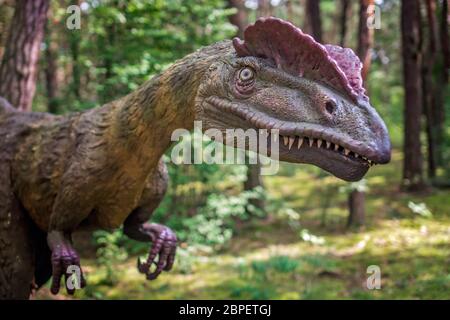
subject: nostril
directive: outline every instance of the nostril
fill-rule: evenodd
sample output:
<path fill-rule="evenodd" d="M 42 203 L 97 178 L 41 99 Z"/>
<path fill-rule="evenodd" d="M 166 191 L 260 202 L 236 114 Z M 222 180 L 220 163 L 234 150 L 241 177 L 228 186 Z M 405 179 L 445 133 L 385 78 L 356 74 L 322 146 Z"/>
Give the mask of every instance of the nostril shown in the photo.
<path fill-rule="evenodd" d="M 335 101 L 331 100 L 329 100 L 325 103 L 325 107 L 326 111 L 330 114 L 333 114 L 334 110 L 335 112 L 336 105 Z"/>

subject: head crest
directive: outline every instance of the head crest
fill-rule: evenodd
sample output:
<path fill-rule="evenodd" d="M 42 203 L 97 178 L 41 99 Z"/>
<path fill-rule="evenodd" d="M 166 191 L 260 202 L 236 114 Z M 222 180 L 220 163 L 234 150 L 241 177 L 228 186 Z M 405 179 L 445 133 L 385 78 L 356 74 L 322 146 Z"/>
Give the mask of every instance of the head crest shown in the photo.
<path fill-rule="evenodd" d="M 306 34 L 289 22 L 276 18 L 259 18 L 254 24 L 247 27 L 244 33 L 244 40 L 233 38 L 233 44 L 238 56 L 255 56 L 273 59 L 278 67 L 291 74 L 322 82 L 341 92 L 345 92 L 351 98 L 356 101 L 360 98 L 368 99 L 363 88 L 361 74 L 362 64 L 359 59 L 351 49 L 332 45 L 323 45 L 315 41 L 311 36 Z"/>

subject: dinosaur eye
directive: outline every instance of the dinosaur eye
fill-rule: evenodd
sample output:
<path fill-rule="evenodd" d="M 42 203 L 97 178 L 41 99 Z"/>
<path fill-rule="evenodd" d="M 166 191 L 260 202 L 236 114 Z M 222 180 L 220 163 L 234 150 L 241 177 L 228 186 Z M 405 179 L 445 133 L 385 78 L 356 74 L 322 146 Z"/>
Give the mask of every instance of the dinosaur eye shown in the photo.
<path fill-rule="evenodd" d="M 239 79 L 244 82 L 246 82 L 252 80 L 254 77 L 254 72 L 251 68 L 247 67 L 246 67 L 242 69 L 239 74 Z"/>

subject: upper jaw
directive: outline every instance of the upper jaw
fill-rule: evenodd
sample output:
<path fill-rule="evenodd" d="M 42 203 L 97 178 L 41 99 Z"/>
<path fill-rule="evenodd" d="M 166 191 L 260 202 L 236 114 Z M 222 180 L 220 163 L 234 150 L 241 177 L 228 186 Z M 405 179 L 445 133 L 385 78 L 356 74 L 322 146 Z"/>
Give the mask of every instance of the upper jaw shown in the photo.
<path fill-rule="evenodd" d="M 257 111 L 248 108 L 244 108 L 240 105 L 218 97 L 212 96 L 205 99 L 203 104 L 204 112 L 214 112 L 217 107 L 228 114 L 231 114 L 248 123 L 249 126 L 257 129 L 278 129 L 281 136 L 280 146 L 283 150 L 284 137 L 291 139 L 296 139 L 293 144 L 301 139 L 305 139 L 309 143 L 313 138 L 316 145 L 320 143 L 325 147 L 337 148 L 336 152 L 349 157 L 352 162 L 360 162 L 365 163 L 368 167 L 374 164 L 383 164 L 389 162 L 390 158 L 390 143 L 388 134 L 383 122 L 376 112 L 372 111 L 376 123 L 373 128 L 377 137 L 375 142 L 367 143 L 356 140 L 343 133 L 337 133 L 335 129 L 322 126 L 317 124 L 282 121 Z M 289 141 L 285 146 L 289 146 Z"/>
<path fill-rule="evenodd" d="M 346 181 L 358 181 L 366 174 L 371 164 L 361 158 L 357 158 L 345 156 L 342 152 L 336 152 L 333 148 L 329 149 L 323 146 L 323 145 L 319 148 L 316 140 L 312 145 L 303 143 L 299 150 L 297 146 L 293 146 L 292 150 L 282 142 L 279 149 L 279 159 L 287 162 L 312 164 L 321 168 L 337 177 Z"/>

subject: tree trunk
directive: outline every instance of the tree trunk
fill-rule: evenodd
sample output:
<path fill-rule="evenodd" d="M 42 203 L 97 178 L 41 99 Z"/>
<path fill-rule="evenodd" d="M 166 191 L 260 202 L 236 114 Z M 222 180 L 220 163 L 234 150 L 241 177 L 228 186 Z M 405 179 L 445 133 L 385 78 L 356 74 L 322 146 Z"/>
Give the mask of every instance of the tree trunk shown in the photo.
<path fill-rule="evenodd" d="M 1 61 L 4 51 L 4 46 L 7 39 L 8 32 L 7 31 L 12 15 L 14 11 L 14 6 L 11 0 L 7 1 L 2 1 L 0 0 L 0 61 Z"/>
<path fill-rule="evenodd" d="M 373 5 L 374 0 L 360 0 L 359 20 L 358 39 L 358 46 L 357 51 L 359 59 L 363 62 L 363 70 L 362 75 L 364 83 L 364 87 L 367 89 L 368 74 L 371 63 L 371 51 L 373 44 L 373 31 L 367 27 L 367 17 L 368 19 L 367 9 L 369 5 Z M 365 221 L 365 192 L 354 189 L 350 194 L 348 202 L 349 204 L 349 209 L 348 226 L 357 226 L 364 225 Z"/>
<path fill-rule="evenodd" d="M 247 167 L 247 178 L 245 182 L 244 183 L 244 189 L 245 191 L 249 191 L 259 187 L 263 188 L 263 185 L 260 173 L 261 173 L 261 166 L 259 162 L 256 164 L 248 164 Z M 257 198 L 255 199 L 250 199 L 248 204 L 252 205 L 258 209 L 264 211 L 265 204 L 264 203 L 263 199 Z"/>
<path fill-rule="evenodd" d="M 237 36 L 242 39 L 243 39 L 243 32 L 247 23 L 247 18 L 246 13 L 245 4 L 243 0 L 228 0 L 228 6 L 231 8 L 236 8 L 237 12 L 229 17 L 230 23 L 237 27 Z"/>
<path fill-rule="evenodd" d="M 74 95 L 77 100 L 81 100 L 81 94 L 80 90 L 81 86 L 81 73 L 79 65 L 79 48 L 80 34 L 80 30 L 69 30 L 69 43 L 70 51 L 72 62 L 72 91 Z"/>
<path fill-rule="evenodd" d="M 270 0 L 258 0 L 258 17 L 266 17 L 270 15 Z"/>
<path fill-rule="evenodd" d="M 374 0 L 360 0 L 359 20 L 358 44 L 357 54 L 360 59 L 363 63 L 362 76 L 364 83 L 366 82 L 367 74 L 371 64 L 371 49 L 373 45 L 373 29 L 367 27 L 367 22 L 368 16 L 367 11 L 368 7 L 374 4 Z"/>
<path fill-rule="evenodd" d="M 46 25 L 46 32 L 45 61 L 45 76 L 46 84 L 47 102 L 47 106 L 48 112 L 55 114 L 59 111 L 59 101 L 57 96 L 58 88 L 58 80 L 57 73 L 58 69 L 57 64 L 57 46 L 54 40 L 54 35 L 52 31 L 52 22 L 50 18 Z"/>
<path fill-rule="evenodd" d="M 81 73 L 79 60 L 80 50 L 81 30 L 74 29 L 72 30 L 67 30 L 69 48 L 71 60 L 71 71 L 72 73 L 70 89 L 76 100 L 81 101 Z M 81 0 L 71 1 L 71 4 L 78 5 L 78 7 L 81 3 Z M 66 4 L 60 3 L 61 6 Z"/>
<path fill-rule="evenodd" d="M 341 47 L 344 47 L 346 43 L 347 29 L 347 21 L 350 15 L 351 7 L 350 0 L 341 0 L 340 23 L 340 40 L 339 42 Z"/>
<path fill-rule="evenodd" d="M 246 23 L 246 15 L 245 11 L 244 0 L 229 0 L 229 6 L 236 8 L 238 12 L 234 15 L 230 17 L 230 22 L 235 25 L 238 29 L 238 35 L 243 35 L 244 30 Z M 259 162 L 256 164 L 247 164 L 247 178 L 244 184 L 244 190 L 248 191 L 252 190 L 257 187 L 263 187 L 260 174 L 261 170 L 261 166 Z M 258 2 L 259 6 L 259 15 L 265 15 L 268 11 L 267 5 L 270 5 L 268 0 L 261 0 Z M 260 199 L 252 199 L 248 202 L 260 210 L 264 210 L 264 202 Z M 248 160 L 248 157 L 245 158 Z"/>
<path fill-rule="evenodd" d="M 47 13 L 49 6 L 49 0 L 17 0 L 15 10 L 10 29 L 2 62 L 0 66 L 0 95 L 6 98 L 14 106 L 23 111 L 30 111 L 36 87 L 37 66 L 40 48 L 44 33 L 44 28 L 47 17 Z"/>
<path fill-rule="evenodd" d="M 424 189 L 424 185 L 422 169 L 422 158 L 420 138 L 421 126 L 422 104 L 422 91 L 420 78 L 421 74 L 421 50 L 420 27 L 420 5 L 419 0 L 402 0 L 401 7 L 402 52 L 403 58 L 403 71 L 405 96 L 404 107 L 404 157 L 403 180 L 402 185 L 405 190 L 410 191 L 419 191 Z"/>
<path fill-rule="evenodd" d="M 293 4 L 293 0 L 287 0 L 286 3 L 286 8 L 287 20 L 295 24 L 294 21 L 294 13 Z"/>
<path fill-rule="evenodd" d="M 320 10 L 320 0 L 306 0 L 306 14 L 307 30 L 314 38 L 317 42 L 322 42 L 322 28 Z"/>
<path fill-rule="evenodd" d="M 365 192 L 357 191 L 359 190 L 355 190 L 351 192 L 348 200 L 348 204 L 350 212 L 348 217 L 348 221 L 347 226 L 359 226 L 364 225 L 365 221 Z"/>
<path fill-rule="evenodd" d="M 441 8 L 441 14 L 439 26 L 439 39 L 437 40 L 439 44 L 439 49 L 438 54 L 442 65 L 438 68 L 437 83 L 440 89 L 440 94 L 438 97 L 439 109 L 436 113 L 436 117 L 439 123 L 439 127 L 440 129 L 438 137 L 438 146 L 437 161 L 439 166 L 442 166 L 450 175 L 450 165 L 444 162 L 443 151 L 445 140 L 445 129 L 446 110 L 445 105 L 446 97 L 448 94 L 446 90 L 448 83 L 448 75 L 450 68 L 450 54 L 449 37 L 448 10 L 449 0 L 443 0 Z"/>
<path fill-rule="evenodd" d="M 4 173 L 0 187 L 0 223 L 0 299 L 28 299 L 33 289 L 44 284 L 51 275 L 49 250 L 46 241 L 46 234 L 38 229 L 21 204 L 11 193 L 6 192 L 11 186 L 13 182 L 8 179 L 9 163 L 14 160 L 8 158 L 12 151 L 2 150 L 0 157 L 0 172 Z M 13 16 L 2 62 L 0 66 L 0 94 L 10 101 L 13 106 L 23 111 L 30 111 L 36 85 L 39 52 L 44 30 L 49 4 L 49 0 L 17 0 Z M 6 216 L 1 213 L 8 212 Z M 6 205 L 8 211 L 4 211 Z"/>
<path fill-rule="evenodd" d="M 441 84 L 434 79 L 433 71 L 436 67 L 438 53 L 437 48 L 438 40 L 436 14 L 436 0 L 426 0 L 426 17 L 424 26 L 428 26 L 425 38 L 428 40 L 427 46 L 424 47 L 422 70 L 423 109 L 425 115 L 426 123 L 428 167 L 428 175 L 431 179 L 435 178 L 440 156 L 440 150 L 442 126 L 440 119 L 440 110 L 444 108 L 442 99 Z"/>
<path fill-rule="evenodd" d="M 444 84 L 448 84 L 448 72 L 450 68 L 450 56 L 449 35 L 448 14 L 448 10 L 449 0 L 443 0 L 442 3 L 441 13 L 440 26 L 440 36 L 441 48 L 442 54 L 444 58 L 444 66 L 442 69 Z"/>

